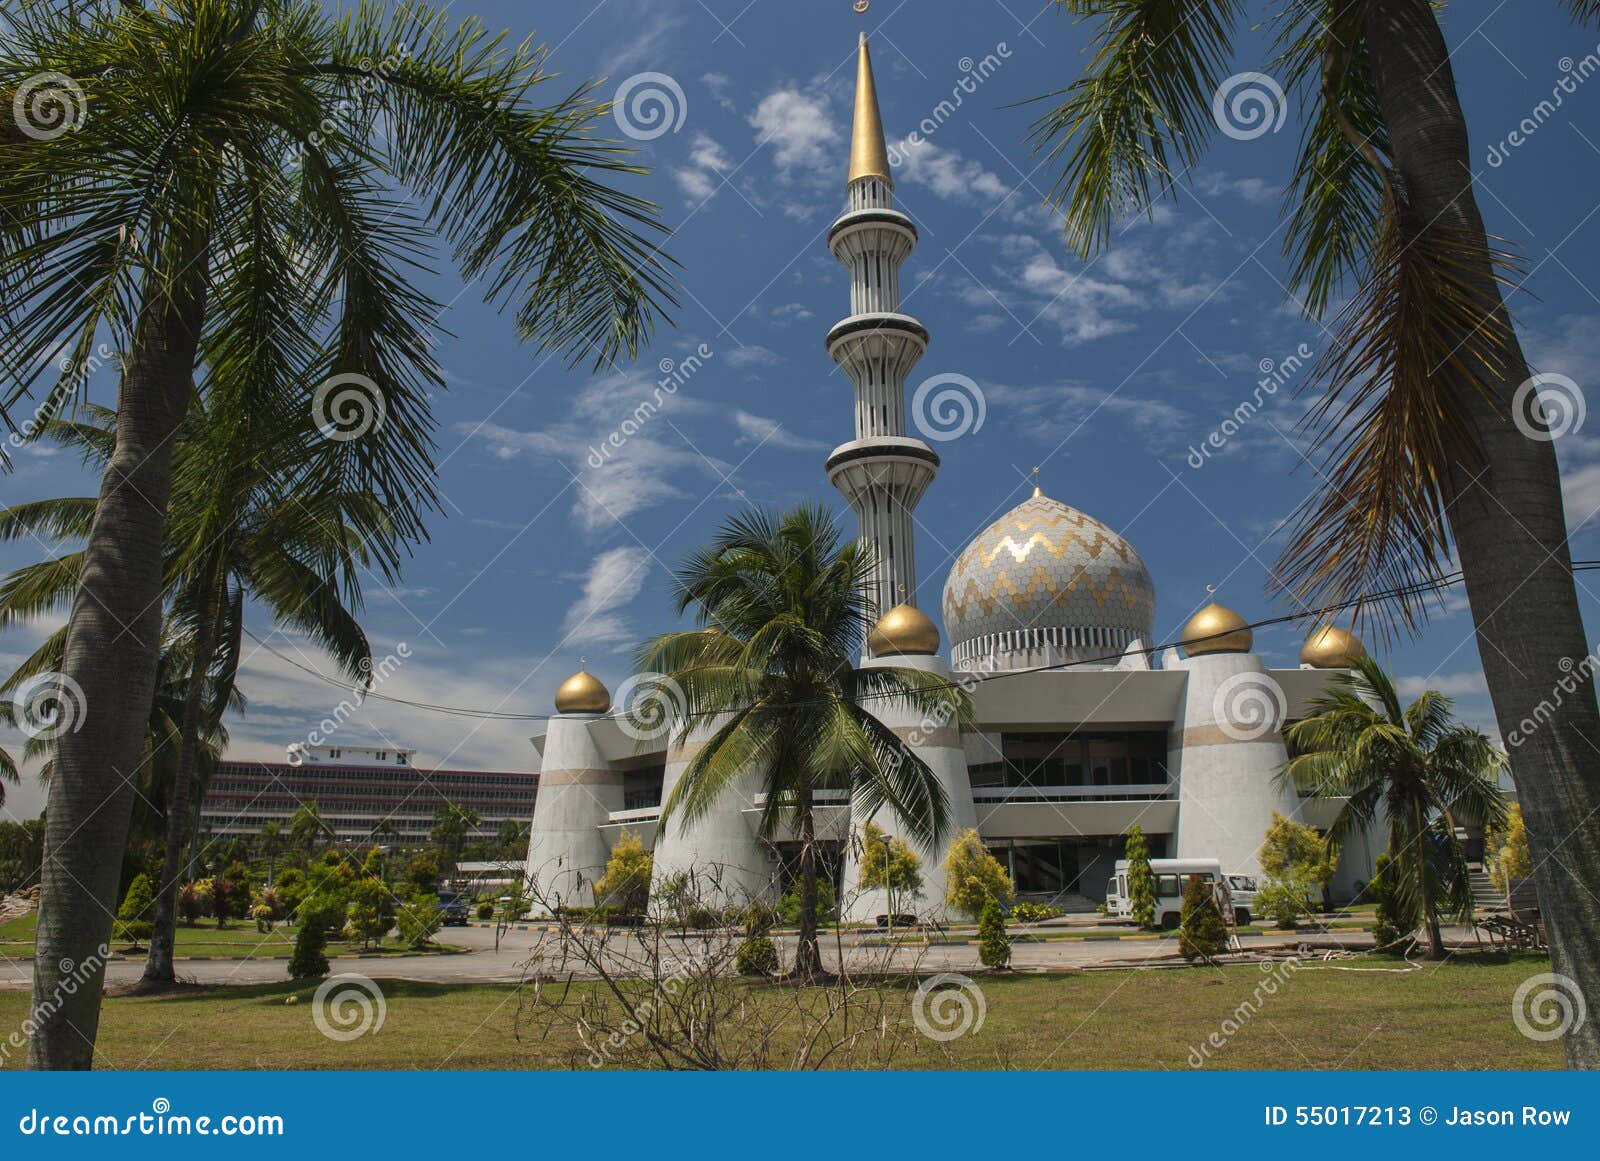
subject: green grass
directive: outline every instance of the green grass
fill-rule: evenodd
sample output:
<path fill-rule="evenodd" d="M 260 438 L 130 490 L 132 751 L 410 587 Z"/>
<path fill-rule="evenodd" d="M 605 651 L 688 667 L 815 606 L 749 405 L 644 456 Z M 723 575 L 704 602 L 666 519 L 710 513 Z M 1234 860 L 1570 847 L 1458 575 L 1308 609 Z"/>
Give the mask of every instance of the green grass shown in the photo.
<path fill-rule="evenodd" d="M 988 1013 L 980 1031 L 937 1046 L 913 1032 L 906 1002 L 896 1067 L 912 1068 L 1184 1069 L 1192 1052 L 1254 997 L 1261 1005 L 1209 1059 L 1206 1067 L 1284 1069 L 1550 1069 L 1562 1067 L 1560 1045 L 1527 1040 L 1512 1023 L 1512 994 L 1528 975 L 1549 969 L 1543 957 L 1523 956 L 1506 963 L 1455 963 L 1408 973 L 1332 970 L 1330 965 L 1306 966 L 1284 978 L 1273 995 L 1258 990 L 1269 975 L 1252 966 L 1136 972 L 1086 972 L 1033 976 L 978 976 Z M 536 1010 L 515 987 L 450 986 L 383 980 L 387 1014 L 381 1030 L 344 1044 L 326 1039 L 312 1023 L 314 985 L 205 988 L 160 998 L 109 997 L 104 1004 L 100 1035 L 101 1067 L 164 1069 L 537 1069 L 569 1066 L 575 1041 L 563 1030 L 546 1037 Z M 0 991 L 0 1026 L 20 1026 L 26 1015 L 28 996 Z M 1345 960 L 1339 967 L 1394 967 L 1393 960 Z M 750 987 L 750 1003 L 762 1003 L 762 988 Z M 13 1054 L 3 1066 L 20 1067 L 21 1054 Z"/>
<path fill-rule="evenodd" d="M 213 920 L 194 927 L 179 925 L 176 935 L 176 952 L 178 956 L 221 958 L 270 958 L 292 953 L 295 936 L 295 928 L 279 926 L 269 933 L 259 932 L 252 921 L 234 920 L 227 928 L 219 929 Z M 31 957 L 36 934 L 37 914 L 31 914 L 0 925 L 0 953 L 14 957 Z M 330 940 L 327 954 L 355 953 L 364 951 L 360 944 L 341 940 Z M 400 947 L 391 942 L 369 952 L 387 955 L 420 954 Z M 436 952 L 455 952 L 463 949 L 441 944 L 429 950 Z M 131 945 L 114 941 L 111 950 L 121 952 Z"/>

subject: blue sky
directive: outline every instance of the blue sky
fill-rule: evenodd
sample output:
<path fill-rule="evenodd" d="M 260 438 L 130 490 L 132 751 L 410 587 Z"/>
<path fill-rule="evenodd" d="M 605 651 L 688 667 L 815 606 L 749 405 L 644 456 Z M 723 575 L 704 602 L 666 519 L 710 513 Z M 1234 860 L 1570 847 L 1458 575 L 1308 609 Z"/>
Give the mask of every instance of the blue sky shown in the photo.
<path fill-rule="evenodd" d="M 858 21 L 846 0 L 787 5 L 768 0 L 514 4 L 477 0 L 454 8 L 552 45 L 552 64 L 569 79 L 605 75 L 608 95 L 643 72 L 672 78 L 672 128 L 640 146 L 652 174 L 629 185 L 660 203 L 683 274 L 682 309 L 636 362 L 593 374 L 516 343 L 510 322 L 482 305 L 481 290 L 442 276 L 431 289 L 448 306 L 441 354 L 450 388 L 435 400 L 444 508 L 397 588 L 370 587 L 364 621 L 378 653 L 410 653 L 381 692 L 432 703 L 541 715 L 581 657 L 616 690 L 634 642 L 675 622 L 666 589 L 671 569 L 741 505 L 821 500 L 844 510 L 821 469 L 828 450 L 851 437 L 851 387 L 823 353 L 822 334 L 848 311 L 848 286 L 823 237 L 843 198 Z M 919 510 L 920 605 L 936 615 L 948 562 L 975 533 L 1026 494 L 1036 464 L 1046 491 L 1119 529 L 1141 552 L 1158 586 L 1157 638 L 1168 641 L 1215 584 L 1222 601 L 1254 620 L 1287 611 L 1264 590 L 1285 520 L 1313 483 L 1295 427 L 1306 408 L 1288 381 L 1223 449 L 1196 469 L 1189 454 L 1302 345 L 1319 352 L 1326 336 L 1287 300 L 1279 208 L 1300 125 L 1292 95 L 1280 130 L 1242 141 L 1220 135 L 1173 202 L 1119 228 L 1107 252 L 1081 263 L 1062 246 L 1058 216 L 1041 204 L 1054 176 L 1024 142 L 1037 108 L 1016 103 L 1072 82 L 1082 65 L 1086 31 L 1053 6 L 1015 0 L 876 0 L 868 17 L 887 134 L 896 143 L 927 118 L 939 123 L 896 167 L 898 204 L 917 220 L 922 240 L 901 274 L 906 309 L 929 327 L 933 343 L 908 386 L 940 373 L 969 376 L 984 395 L 983 427 L 938 446 L 944 467 Z M 1554 1 L 1457 0 L 1443 17 L 1473 142 L 1479 201 L 1491 228 L 1523 256 L 1530 275 L 1512 304 L 1533 366 L 1588 385 L 1600 350 L 1600 223 L 1600 78 L 1588 82 L 1496 165 L 1488 155 L 1558 82 L 1566 59 L 1600 52 L 1600 34 L 1574 28 Z M 252 627 L 272 648 L 253 652 L 241 682 L 251 708 L 231 723 L 235 755 L 277 757 L 337 704 L 341 692 L 289 664 L 331 673 L 326 657 L 257 615 Z M 422 762 L 482 768 L 531 769 L 530 722 L 470 720 L 370 701 L 339 737 L 416 747 Z M 1459 697 L 1463 715 L 1492 729 L 1469 619 L 1457 594 L 1418 638 L 1395 644 L 1388 658 L 1411 691 L 1430 685 Z M 1600 418 L 1559 440 L 1576 556 L 1600 557 Z M 87 493 L 93 486 L 71 457 L 29 448 L 3 486 L 8 499 Z M 653 393 L 665 359 L 675 367 L 703 348 L 710 356 L 612 456 L 591 454 Z M 1269 664 L 1293 665 L 1301 633 L 1286 626 L 1257 634 Z M 1235 69 L 1270 71 L 1269 44 L 1254 32 L 1239 42 Z M 27 655 L 47 625 L 0 635 L 0 666 Z M 934 112 L 988 56 L 985 79 L 946 117 Z M 32 815 L 41 799 L 33 785 L 9 792 L 8 812 Z M 39 544 L 0 547 L 0 568 L 39 558 Z M 1582 591 L 1593 624 L 1596 594 Z"/>

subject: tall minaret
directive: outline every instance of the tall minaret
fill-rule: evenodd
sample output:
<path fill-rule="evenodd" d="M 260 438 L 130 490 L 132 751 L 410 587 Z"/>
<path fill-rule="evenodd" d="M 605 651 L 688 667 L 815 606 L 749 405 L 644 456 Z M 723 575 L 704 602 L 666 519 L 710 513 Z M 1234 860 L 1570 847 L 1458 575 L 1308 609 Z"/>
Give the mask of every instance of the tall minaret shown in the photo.
<path fill-rule="evenodd" d="M 913 510 L 937 472 L 940 459 L 926 443 L 906 435 L 904 387 L 908 374 L 926 349 L 929 334 L 917 320 L 900 312 L 899 268 L 916 243 L 918 233 L 908 216 L 893 208 L 893 186 L 865 32 L 858 49 L 858 71 L 846 209 L 829 230 L 829 248 L 851 276 L 851 313 L 831 328 L 826 339 L 827 352 L 853 381 L 855 397 L 855 439 L 836 448 L 827 461 L 828 477 L 857 513 L 860 536 L 875 543 L 878 559 L 874 612 L 879 615 L 900 603 L 917 604 Z"/>

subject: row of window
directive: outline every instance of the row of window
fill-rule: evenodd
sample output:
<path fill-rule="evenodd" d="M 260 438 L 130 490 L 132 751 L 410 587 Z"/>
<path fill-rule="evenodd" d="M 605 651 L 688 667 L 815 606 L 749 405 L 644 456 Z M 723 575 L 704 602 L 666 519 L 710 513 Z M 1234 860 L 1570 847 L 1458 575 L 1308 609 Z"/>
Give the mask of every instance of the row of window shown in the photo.
<path fill-rule="evenodd" d="M 971 785 L 975 788 L 1116 786 L 1164 784 L 1170 781 L 1166 765 L 1167 737 L 1163 730 L 1119 733 L 1081 732 L 1002 733 L 999 754 L 990 750 L 993 760 L 970 766 Z"/>

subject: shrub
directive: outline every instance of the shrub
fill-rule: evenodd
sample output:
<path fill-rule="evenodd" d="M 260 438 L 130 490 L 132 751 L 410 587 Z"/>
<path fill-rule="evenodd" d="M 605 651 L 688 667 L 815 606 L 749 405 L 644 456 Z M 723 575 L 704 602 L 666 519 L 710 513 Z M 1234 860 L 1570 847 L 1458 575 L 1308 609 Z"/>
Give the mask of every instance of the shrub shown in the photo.
<path fill-rule="evenodd" d="M 258 904 L 269 909 L 271 919 L 275 921 L 280 920 L 284 917 L 285 911 L 282 899 L 276 887 L 265 887 L 258 896 Z"/>
<path fill-rule="evenodd" d="M 1302 881 L 1270 879 L 1257 891 L 1253 906 L 1255 911 L 1274 920 L 1277 927 L 1283 930 L 1294 930 L 1300 917 L 1312 913 L 1314 906 L 1310 887 Z"/>
<path fill-rule="evenodd" d="M 979 923 L 979 953 L 981 962 L 987 967 L 997 970 L 1007 968 L 1011 956 L 1011 945 L 1005 926 L 1004 916 L 998 901 L 992 897 L 985 903 Z"/>
<path fill-rule="evenodd" d="M 921 860 L 904 839 L 888 837 L 881 828 L 869 822 L 862 829 L 862 850 L 859 869 L 859 884 L 865 890 L 884 890 L 887 896 L 889 914 L 893 916 L 899 906 L 920 896 L 923 885 Z"/>
<path fill-rule="evenodd" d="M 419 892 L 399 908 L 396 921 L 401 942 L 408 948 L 420 949 L 429 944 L 442 925 L 442 916 L 438 909 L 437 895 Z"/>
<path fill-rule="evenodd" d="M 153 933 L 154 893 L 149 876 L 141 872 L 132 880 L 119 910 L 116 930 L 120 938 L 129 940 L 136 945 L 142 940 L 149 939 Z"/>
<path fill-rule="evenodd" d="M 1400 956 L 1406 954 L 1414 942 L 1410 936 L 1417 926 L 1417 917 L 1405 915 L 1392 881 L 1391 858 L 1386 851 L 1377 858 L 1373 877 L 1367 888 L 1367 893 L 1376 905 L 1375 923 L 1372 930 L 1375 938 L 1375 950 L 1383 954 Z"/>
<path fill-rule="evenodd" d="M 1012 910 L 1012 917 L 1016 922 L 1034 923 L 1063 916 L 1066 910 L 1058 906 L 1043 904 L 1022 902 L 1015 905 Z"/>
<path fill-rule="evenodd" d="M 1299 823 L 1274 812 L 1258 856 L 1266 877 L 1284 882 L 1297 882 L 1312 888 L 1320 888 L 1330 881 L 1337 865 L 1337 848 L 1333 847 L 1312 827 Z"/>
<path fill-rule="evenodd" d="M 478 902 L 475 908 L 475 914 L 477 919 L 482 920 L 490 920 L 494 917 L 495 906 L 492 900 L 485 899 Z"/>
<path fill-rule="evenodd" d="M 258 932 L 265 934 L 272 931 L 274 923 L 273 909 L 265 902 L 256 904 L 252 910 L 252 917 L 255 921 Z"/>
<path fill-rule="evenodd" d="M 1130 917 L 1140 929 L 1151 930 L 1155 925 L 1155 887 L 1149 859 L 1148 842 L 1141 827 L 1136 824 L 1129 828 L 1126 836 L 1125 855 L 1128 862 L 1128 888 L 1130 907 Z"/>
<path fill-rule="evenodd" d="M 288 972 L 293 979 L 319 978 L 327 975 L 330 966 L 325 952 L 327 940 L 324 922 L 316 921 L 323 917 L 306 915 L 299 926 L 292 954 L 288 964 Z"/>
<path fill-rule="evenodd" d="M 698 931 L 713 930 L 723 925 L 724 917 L 720 910 L 705 906 L 695 905 L 688 908 L 685 914 L 685 921 L 688 927 Z M 605 908 L 596 908 L 593 915 L 601 921 L 605 921 L 609 914 Z"/>
<path fill-rule="evenodd" d="M 638 835 L 625 832 L 612 849 L 604 873 L 594 888 L 596 903 L 617 908 L 620 912 L 642 914 L 648 905 L 653 865 L 653 857 L 650 851 L 645 850 Z"/>
<path fill-rule="evenodd" d="M 235 891 L 239 889 L 226 876 L 215 876 L 210 882 L 209 898 L 211 913 L 216 919 L 219 928 L 225 928 L 227 919 L 232 916 L 236 908 Z"/>
<path fill-rule="evenodd" d="M 958 834 L 949 847 L 945 859 L 947 886 L 947 907 L 974 917 L 980 917 L 990 899 L 1007 906 L 1015 900 L 1015 889 L 1005 870 L 983 844 L 975 829 L 970 828 Z"/>
<path fill-rule="evenodd" d="M 279 916 L 296 920 L 309 889 L 305 872 L 296 868 L 288 868 L 279 872 L 273 889 L 278 902 Z"/>
<path fill-rule="evenodd" d="M 1179 951 L 1188 960 L 1202 959 L 1211 960 L 1227 949 L 1227 934 L 1225 922 L 1216 902 L 1213 889 L 1200 875 L 1190 877 L 1184 896 L 1179 929 Z"/>
<path fill-rule="evenodd" d="M 1511 884 L 1530 875 L 1532 866 L 1525 825 L 1520 804 L 1511 804 L 1503 830 L 1496 828 L 1486 836 L 1489 870 L 1493 882 L 1502 893 L 1510 893 Z"/>
<path fill-rule="evenodd" d="M 776 926 L 781 918 L 776 907 L 758 900 L 745 908 L 742 915 L 742 921 L 747 938 L 755 939 L 765 936 Z"/>
<path fill-rule="evenodd" d="M 209 911 L 209 885 L 202 881 L 192 881 L 182 885 L 179 890 L 177 900 L 177 909 L 182 922 L 187 926 L 193 926 Z"/>
<path fill-rule="evenodd" d="M 819 878 L 817 882 L 816 919 L 819 926 L 832 922 L 836 913 L 837 901 L 832 883 L 827 878 Z M 785 926 L 799 926 L 802 916 L 801 889 L 797 883 L 792 890 L 781 897 L 778 907 L 778 913 Z"/>
<path fill-rule="evenodd" d="M 743 976 L 770 976 L 779 969 L 779 958 L 777 948 L 771 939 L 763 936 L 745 940 L 740 946 L 736 954 L 736 969 Z"/>

